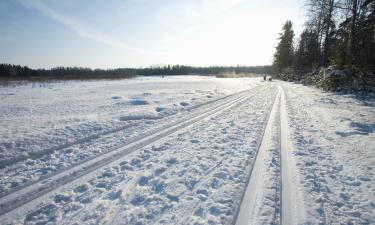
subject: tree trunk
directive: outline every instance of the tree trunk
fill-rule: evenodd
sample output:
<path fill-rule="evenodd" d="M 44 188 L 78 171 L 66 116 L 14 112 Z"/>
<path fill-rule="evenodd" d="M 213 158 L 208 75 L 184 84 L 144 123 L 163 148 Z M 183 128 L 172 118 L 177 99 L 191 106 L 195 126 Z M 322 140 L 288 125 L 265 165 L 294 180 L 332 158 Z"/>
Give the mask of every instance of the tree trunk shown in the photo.
<path fill-rule="evenodd" d="M 326 24 L 325 31 L 325 36 L 324 47 L 324 51 L 322 59 L 322 64 L 323 66 L 327 66 L 328 64 L 328 52 L 330 47 L 330 43 L 329 36 L 332 19 L 332 16 L 334 4 L 334 0 L 329 0 L 328 7 L 328 12 L 325 19 L 325 26 Z"/>
<path fill-rule="evenodd" d="M 351 67 L 351 66 L 353 63 L 354 59 L 353 54 L 354 44 L 356 25 L 358 5 L 357 0 L 352 0 L 351 9 L 351 17 L 349 31 L 347 47 L 347 65 Z"/>
<path fill-rule="evenodd" d="M 322 11 L 320 10 L 318 18 L 317 30 L 316 39 L 317 47 L 315 51 L 314 49 L 314 62 L 315 66 L 319 66 L 319 59 L 321 55 L 321 50 L 322 44 L 321 46 L 322 40 Z M 316 69 L 318 69 L 317 67 Z"/>

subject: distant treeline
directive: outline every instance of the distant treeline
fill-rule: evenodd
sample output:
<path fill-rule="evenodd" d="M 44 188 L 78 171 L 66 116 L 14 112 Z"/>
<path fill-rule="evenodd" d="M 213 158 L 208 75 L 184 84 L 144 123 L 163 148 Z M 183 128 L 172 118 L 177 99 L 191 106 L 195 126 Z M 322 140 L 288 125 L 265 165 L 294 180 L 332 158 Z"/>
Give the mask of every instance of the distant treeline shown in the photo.
<path fill-rule="evenodd" d="M 79 79 L 114 78 L 127 78 L 142 75 L 146 76 L 155 75 L 187 75 L 191 74 L 208 75 L 215 75 L 227 73 L 231 73 L 242 74 L 246 73 L 253 74 L 271 74 L 271 66 L 245 66 L 223 67 L 219 66 L 205 67 L 196 67 L 180 65 L 153 66 L 146 68 L 129 68 L 107 69 L 94 69 L 78 67 L 58 67 L 50 69 L 34 69 L 24 66 L 5 64 L 0 64 L 0 78 L 15 79 L 41 78 L 42 79 L 46 78 L 57 79 Z"/>

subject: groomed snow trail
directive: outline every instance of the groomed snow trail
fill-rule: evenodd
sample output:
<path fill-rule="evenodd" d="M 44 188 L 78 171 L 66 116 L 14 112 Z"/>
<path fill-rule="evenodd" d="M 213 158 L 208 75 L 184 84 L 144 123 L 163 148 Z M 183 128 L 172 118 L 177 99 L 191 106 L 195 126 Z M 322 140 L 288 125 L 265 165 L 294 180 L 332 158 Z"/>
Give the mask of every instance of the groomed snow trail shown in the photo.
<path fill-rule="evenodd" d="M 227 80 L 208 78 L 205 85 L 216 82 L 211 88 L 212 92 L 194 89 L 203 78 L 183 78 L 181 86 L 197 79 L 191 90 L 176 91 L 174 86 L 179 78 L 168 78 L 158 83 L 153 78 L 147 81 L 128 81 L 123 84 L 127 87 L 133 82 L 139 94 L 128 94 L 126 103 L 120 102 L 121 96 L 110 91 L 110 99 L 103 101 L 115 105 L 110 111 L 99 105 L 95 108 L 113 114 L 117 118 L 127 110 L 127 116 L 120 116 L 121 122 L 111 128 L 110 123 L 104 122 L 106 128 L 83 133 L 83 138 L 67 133 L 63 135 L 78 137 L 67 141 L 73 146 L 60 145 L 63 141 L 46 144 L 46 150 L 55 144 L 63 147 L 36 157 L 9 164 L 0 169 L 0 224 L 225 224 L 273 224 L 291 225 L 308 224 L 375 224 L 375 154 L 375 101 L 358 100 L 353 96 L 325 93 L 313 88 L 279 81 L 271 82 L 241 79 Z M 12 158 L 12 152 L 4 151 L 4 146 L 14 153 L 14 158 L 23 157 L 14 147 L 19 142 L 24 143 L 20 134 L 14 139 L 15 145 L 8 145 L 7 141 L 0 140 L 0 156 L 7 160 Z M 230 80 L 242 89 L 232 89 L 225 97 L 214 86 Z M 30 142 L 31 152 L 43 151 L 42 139 L 56 140 L 47 136 Z M 176 99 L 163 94 L 171 80 L 171 93 L 184 93 Z M 151 92 L 144 92 L 139 86 L 143 85 L 158 86 Z M 159 105 L 161 101 L 170 105 L 179 105 L 177 110 Z M 0 109 L 9 116 L 16 107 L 11 105 L 9 109 Z M 142 110 L 157 111 L 143 117 L 139 119 Z M 201 100 L 187 100 L 185 95 L 193 94 Z M 213 97 L 206 97 L 207 93 L 220 93 Z M 70 111 L 62 107 L 70 113 L 80 110 L 76 107 Z M 125 104 L 126 108 L 118 108 L 118 103 Z M 165 97 L 159 101 L 151 102 L 160 96 Z M 91 118 L 88 114 L 83 123 Z M 102 88 L 100 83 L 93 83 Z M 91 88 L 84 93 L 91 93 Z M 14 140 L 9 136 L 4 139 Z M 43 118 L 43 114 L 36 116 Z M 120 129 L 124 125 L 129 127 Z"/>
<path fill-rule="evenodd" d="M 33 182 L 26 183 L 26 185 L 20 186 L 7 193 L 0 196 L 0 214 L 1 214 L 14 208 L 47 192 L 53 190 L 53 188 L 78 178 L 114 160 L 123 155 L 135 150 L 160 138 L 185 127 L 208 116 L 217 111 L 218 112 L 239 100 L 250 91 L 244 91 L 198 105 L 180 113 L 182 118 L 176 121 L 173 121 L 168 124 L 157 127 L 146 133 L 134 138 L 126 144 L 124 145 L 117 146 L 102 154 L 99 154 L 92 158 L 88 158 L 59 171 L 43 177 Z M 15 197 L 23 200 L 20 203 Z M 42 182 L 44 187 L 40 187 Z M 14 202 L 9 201 L 14 198 Z M 33 192 L 33 196 L 29 194 Z M 19 196 L 23 194 L 25 196 Z"/>
<path fill-rule="evenodd" d="M 236 219 L 236 225 L 259 224 L 263 224 L 280 223 L 280 187 L 280 146 L 279 142 L 280 130 L 279 118 L 280 110 L 280 90 L 279 90 L 274 103 L 267 122 L 265 125 L 265 129 L 260 142 L 255 161 L 250 168 L 248 175 L 248 182 Z M 266 199 L 269 199 L 268 204 L 265 204 Z"/>
<path fill-rule="evenodd" d="M 113 150 L 106 154 L 101 155 L 93 159 L 80 164 L 58 173 L 54 176 L 49 177 L 38 182 L 34 183 L 19 190 L 11 193 L 5 196 L 0 199 L 0 215 L 4 214 L 25 204 L 56 189 L 61 188 L 61 186 L 79 179 L 80 183 L 83 176 L 90 175 L 91 172 L 95 172 L 102 167 L 128 154 L 152 143 L 160 139 L 178 131 L 206 118 L 214 115 L 229 107 L 233 107 L 236 103 L 240 101 L 249 94 L 249 91 L 245 91 L 229 96 L 226 98 L 220 99 L 223 101 L 215 101 L 213 105 L 209 108 L 199 112 L 199 114 L 193 112 L 190 117 L 178 122 L 169 124 L 169 125 L 155 132 L 153 132 L 127 145 Z"/>
<path fill-rule="evenodd" d="M 223 98 L 228 98 L 231 94 L 261 85 L 256 79 L 218 79 L 211 77 L 189 76 L 172 76 L 167 79 L 155 77 L 140 78 L 111 81 L 73 81 L 44 84 L 33 84 L 16 87 L 0 87 L 0 95 L 2 99 L 0 103 L 0 197 L 4 196 L 31 184 L 48 178 L 62 171 L 135 141 L 147 134 L 160 130 L 172 123 L 188 119 L 191 115 L 190 111 L 197 114 Z"/>
<path fill-rule="evenodd" d="M 51 205 L 46 203 L 52 198 L 54 203 L 64 204 L 69 198 L 62 197 L 58 194 L 66 190 L 76 190 L 75 186 L 80 186 L 80 184 L 88 182 L 100 174 L 105 173 L 102 169 L 98 169 L 104 165 L 106 168 L 124 163 L 124 159 L 119 159 L 120 155 L 113 156 L 110 156 L 108 162 L 103 163 L 101 156 L 93 162 L 87 165 L 83 164 L 81 168 L 74 167 L 74 171 L 70 171 L 66 173 L 65 177 L 59 178 L 59 177 L 49 180 L 42 181 L 41 184 L 33 184 L 29 190 L 20 189 L 22 192 L 15 192 L 6 197 L 11 200 L 4 201 L 3 215 L 0 217 L 6 221 L 12 221 L 12 218 L 22 218 L 22 215 L 27 215 L 25 220 L 30 221 L 35 217 L 34 213 L 26 213 L 35 210 L 35 205 L 39 205 L 43 202 L 42 207 L 43 211 L 37 211 L 37 215 L 45 210 L 50 211 Z M 260 127 L 264 122 L 260 121 L 263 117 L 264 112 L 268 110 L 270 101 L 267 100 L 275 91 L 269 90 L 269 95 L 263 96 L 263 93 L 271 87 L 260 87 L 249 91 L 243 92 L 234 98 L 226 101 L 226 102 L 214 107 L 210 110 L 191 119 L 183 122 L 182 123 L 160 132 L 162 134 L 156 134 L 151 137 L 146 137 L 144 141 L 135 145 L 139 148 L 132 148 L 135 149 L 140 149 L 149 148 L 148 145 L 156 143 L 168 137 L 168 136 L 178 134 L 174 131 L 181 130 L 182 134 L 186 130 L 190 130 L 191 126 L 195 126 L 195 122 L 199 122 L 199 124 L 211 118 L 217 118 L 218 122 L 222 123 L 222 116 L 226 115 L 233 124 L 233 116 L 237 117 L 236 113 L 232 112 L 227 116 L 225 112 L 229 110 L 237 111 L 241 108 L 245 107 L 248 109 L 254 104 L 258 104 L 253 111 L 256 124 L 253 124 Z M 229 153 L 225 154 L 223 153 L 224 158 L 214 159 L 214 163 L 217 159 L 219 164 L 212 165 L 210 176 L 206 176 L 208 180 L 213 178 L 211 176 L 215 175 L 220 165 L 233 161 Z M 188 189 L 184 192 L 187 194 L 191 194 L 190 185 L 196 185 L 187 183 Z M 206 148 L 210 149 L 210 151 L 223 148 L 219 147 L 212 148 L 209 144 Z M 152 145 L 151 151 L 158 153 L 160 150 Z M 167 197 L 168 201 L 173 201 L 174 197 L 170 193 Z M 243 118 L 246 122 L 248 118 L 246 116 L 247 112 L 245 110 Z M 126 151 L 125 155 L 132 154 L 132 151 L 128 152 L 127 153 L 125 147 L 121 152 Z M 135 182 L 130 181 L 122 185 L 126 186 Z M 211 132 L 216 130 L 218 126 L 211 126 L 213 130 Z M 110 214 L 109 212 L 103 220 L 105 221 Z M 204 183 L 206 180 L 202 177 L 200 180 Z M 231 143 L 233 144 L 241 146 L 240 142 L 238 143 Z M 140 181 L 136 181 L 137 186 L 139 186 Z M 179 197 L 184 197 L 183 191 Z M 193 134 L 198 130 L 194 129 L 193 128 Z M 245 151 L 241 154 L 250 154 Z M 126 196 L 125 192 L 120 194 Z M 201 182 L 195 181 L 198 185 Z M 136 204 L 135 202 L 131 202 L 132 205 Z M 16 197 L 12 200 L 12 195 Z M 118 203 L 122 207 L 124 204 Z M 237 139 L 239 138 L 234 136 L 232 137 Z M 175 163 L 173 159 L 171 164 Z M 134 178 L 138 180 L 137 175 Z M 83 207 L 82 209 L 87 209 L 87 207 Z M 244 105 L 244 101 L 248 103 Z M 187 129 L 180 130 L 185 127 Z M 231 137 L 234 134 L 230 133 Z M 190 145 L 193 142 L 189 141 Z M 252 102 L 253 99 L 256 103 Z M 153 156 L 152 159 L 156 159 Z M 80 216 L 80 213 L 76 216 Z M 116 198 L 111 201 L 118 199 Z M 252 95 L 255 97 L 250 97 Z M 163 149 L 164 147 L 159 147 Z M 185 170 L 187 169 L 179 168 Z"/>
<path fill-rule="evenodd" d="M 296 162 L 293 153 L 295 148 L 291 140 L 291 132 L 289 126 L 288 111 L 287 111 L 285 95 L 283 88 L 279 88 L 281 89 L 280 120 L 280 124 L 281 132 L 280 136 L 281 158 L 281 170 L 282 174 L 281 179 L 282 183 L 281 190 L 282 190 L 281 197 L 281 224 L 288 224 L 292 225 L 296 224 L 305 224 L 308 222 L 305 214 L 304 197 L 302 194 L 301 186 L 301 182 L 299 176 L 298 170 L 296 166 Z"/>
<path fill-rule="evenodd" d="M 231 201 L 225 200 L 219 201 L 219 203 L 211 202 L 212 206 L 207 208 L 204 206 L 215 192 L 219 196 L 223 194 L 218 191 L 226 186 L 233 186 L 241 185 L 243 181 L 231 176 L 230 170 L 237 170 L 237 174 L 245 171 L 239 170 L 239 165 L 238 156 L 243 157 L 244 152 L 241 146 L 250 140 L 243 140 L 235 135 L 241 133 L 235 125 L 245 126 L 249 123 L 247 115 L 242 115 L 242 120 L 248 121 L 242 124 L 234 120 L 239 110 L 249 109 L 249 103 L 255 102 L 254 108 L 259 110 L 259 106 L 263 106 L 261 112 L 268 110 L 271 96 L 264 96 L 260 93 L 255 96 L 242 103 L 244 105 L 239 105 L 240 109 L 236 108 L 230 110 L 227 116 L 223 117 L 215 118 L 208 127 L 204 124 L 198 133 L 194 135 L 194 145 L 190 146 L 186 149 L 177 149 L 173 154 L 181 161 L 168 166 L 168 170 L 164 173 L 164 179 L 168 176 L 167 182 L 160 182 L 158 177 L 155 178 L 151 175 L 142 178 L 141 187 L 137 186 L 127 194 L 123 193 L 126 197 L 122 199 L 120 205 L 115 205 L 105 217 L 108 224 L 132 224 L 141 221 L 147 221 L 144 223 L 167 224 L 175 224 L 194 223 L 190 220 L 212 222 L 216 219 L 216 223 L 230 223 L 233 212 L 231 208 Z M 157 193 L 156 196 L 151 197 L 151 202 L 147 202 L 145 193 L 154 193 L 155 180 L 161 190 L 167 193 Z M 264 121 L 260 123 L 259 113 L 253 115 L 254 123 L 253 129 L 257 129 L 261 128 Z M 159 204 L 164 201 L 159 197 L 166 194 L 171 204 Z M 141 198 L 136 198 L 140 203 L 130 196 L 140 194 L 136 192 L 143 193 Z M 203 139 L 204 135 L 213 136 L 214 140 L 209 141 Z M 211 141 L 219 141 L 220 145 L 212 147 Z M 183 140 L 191 135 L 190 132 L 180 137 Z M 231 148 L 225 149 L 225 142 L 231 145 L 235 145 Z M 235 144 L 230 142 L 232 138 L 239 143 Z M 222 150 L 223 152 L 215 157 L 214 155 Z M 251 128 L 245 127 L 246 134 Z M 232 211 L 231 213 L 225 213 L 226 209 Z M 233 168 L 229 165 L 234 163 L 236 166 Z M 153 168 L 150 172 L 145 174 L 153 174 Z M 253 144 L 256 144 L 257 140 L 253 140 Z M 231 195 L 237 196 L 234 191 Z M 134 204 L 139 207 L 132 207 Z M 238 182 L 233 182 L 234 178 Z M 240 152 L 231 152 L 236 150 Z M 143 185 L 145 190 L 141 189 Z M 205 209 L 211 209 L 206 212 Z M 262 102 L 266 99 L 266 103 Z M 219 212 L 224 209 L 222 213 Z"/>
<path fill-rule="evenodd" d="M 280 90 L 278 101 L 280 106 L 272 111 L 255 163 L 249 178 L 249 183 L 235 224 L 375 224 L 375 188 L 375 177 L 373 172 L 375 144 L 375 100 L 358 100 L 355 96 L 324 93 L 316 89 L 283 82 L 277 82 Z"/>
<path fill-rule="evenodd" d="M 288 119 L 288 111 L 286 107 L 285 94 L 282 87 L 277 86 L 279 91 L 268 120 L 259 148 L 257 152 L 256 161 L 250 169 L 247 186 L 236 220 L 236 225 L 257 224 L 286 224 L 291 225 L 304 224 L 307 222 L 299 177 L 293 154 L 294 148 L 290 138 L 290 133 Z"/>
<path fill-rule="evenodd" d="M 101 155 L 107 155 L 127 145 L 133 144 L 133 143 L 145 138 L 145 136 L 149 136 L 153 135 L 161 130 L 164 130 L 188 120 L 190 120 L 194 117 L 198 117 L 200 114 L 204 114 L 216 107 L 217 107 L 226 102 L 231 101 L 245 91 L 240 91 L 242 92 L 232 94 L 216 99 L 205 102 L 182 110 L 182 112 L 169 115 L 158 122 L 161 124 L 152 124 L 152 128 L 144 125 L 140 122 L 132 122 L 130 123 L 115 129 L 111 129 L 98 134 L 93 134 L 81 139 L 72 141 L 54 148 L 45 149 L 37 152 L 33 152 L 25 156 L 18 156 L 11 160 L 7 160 L 7 162 L 0 162 L 1 167 L 5 167 L 8 166 L 12 168 L 11 164 L 15 164 L 24 160 L 37 159 L 43 160 L 43 156 L 58 152 L 74 145 L 82 145 L 86 144 L 91 145 L 90 141 L 94 141 L 93 143 L 97 144 L 96 141 L 103 145 L 105 139 L 110 139 L 118 137 L 113 135 L 118 132 L 120 136 L 123 132 L 131 133 L 129 134 L 135 133 L 135 137 L 128 138 L 124 144 L 118 144 L 105 151 L 99 152 L 90 157 L 86 157 L 82 159 L 72 162 L 64 168 L 54 172 L 50 172 L 36 179 L 26 182 L 21 185 L 18 185 L 9 191 L 0 193 L 0 198 L 18 191 L 39 182 L 49 179 L 54 176 L 56 176 L 77 166 L 81 166 L 82 164 L 97 158 Z M 134 128 L 150 130 L 139 135 L 135 132 L 129 129 L 130 128 L 136 129 Z M 31 173 L 36 172 L 39 168 L 35 169 L 31 168 L 26 172 Z"/>

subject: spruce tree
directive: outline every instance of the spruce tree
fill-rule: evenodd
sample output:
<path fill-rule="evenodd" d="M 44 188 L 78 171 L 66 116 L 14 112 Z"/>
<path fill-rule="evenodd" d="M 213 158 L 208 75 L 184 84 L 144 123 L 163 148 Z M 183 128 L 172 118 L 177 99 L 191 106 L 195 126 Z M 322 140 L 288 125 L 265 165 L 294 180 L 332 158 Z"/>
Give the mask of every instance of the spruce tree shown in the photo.
<path fill-rule="evenodd" d="M 293 63 L 293 55 L 294 51 L 293 44 L 294 32 L 292 26 L 292 22 L 288 20 L 284 24 L 282 29 L 283 31 L 280 35 L 279 40 L 280 40 L 277 47 L 276 48 L 276 52 L 274 55 L 273 68 L 275 73 L 280 73 L 283 69 L 291 67 Z"/>

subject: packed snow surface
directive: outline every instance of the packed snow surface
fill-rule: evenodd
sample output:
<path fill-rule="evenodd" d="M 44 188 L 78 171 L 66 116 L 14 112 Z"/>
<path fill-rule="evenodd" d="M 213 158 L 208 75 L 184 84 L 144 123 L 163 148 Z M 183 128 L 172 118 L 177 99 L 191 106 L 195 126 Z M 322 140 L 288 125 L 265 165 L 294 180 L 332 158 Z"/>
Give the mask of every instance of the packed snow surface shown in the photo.
<path fill-rule="evenodd" d="M 353 96 L 326 93 L 314 88 L 279 81 L 265 82 L 260 78 L 221 78 L 194 76 L 170 76 L 164 77 L 143 77 L 125 80 L 75 81 L 46 83 L 35 83 L 14 87 L 0 87 L 0 224 L 195 224 L 375 224 L 375 99 L 359 100 Z"/>

